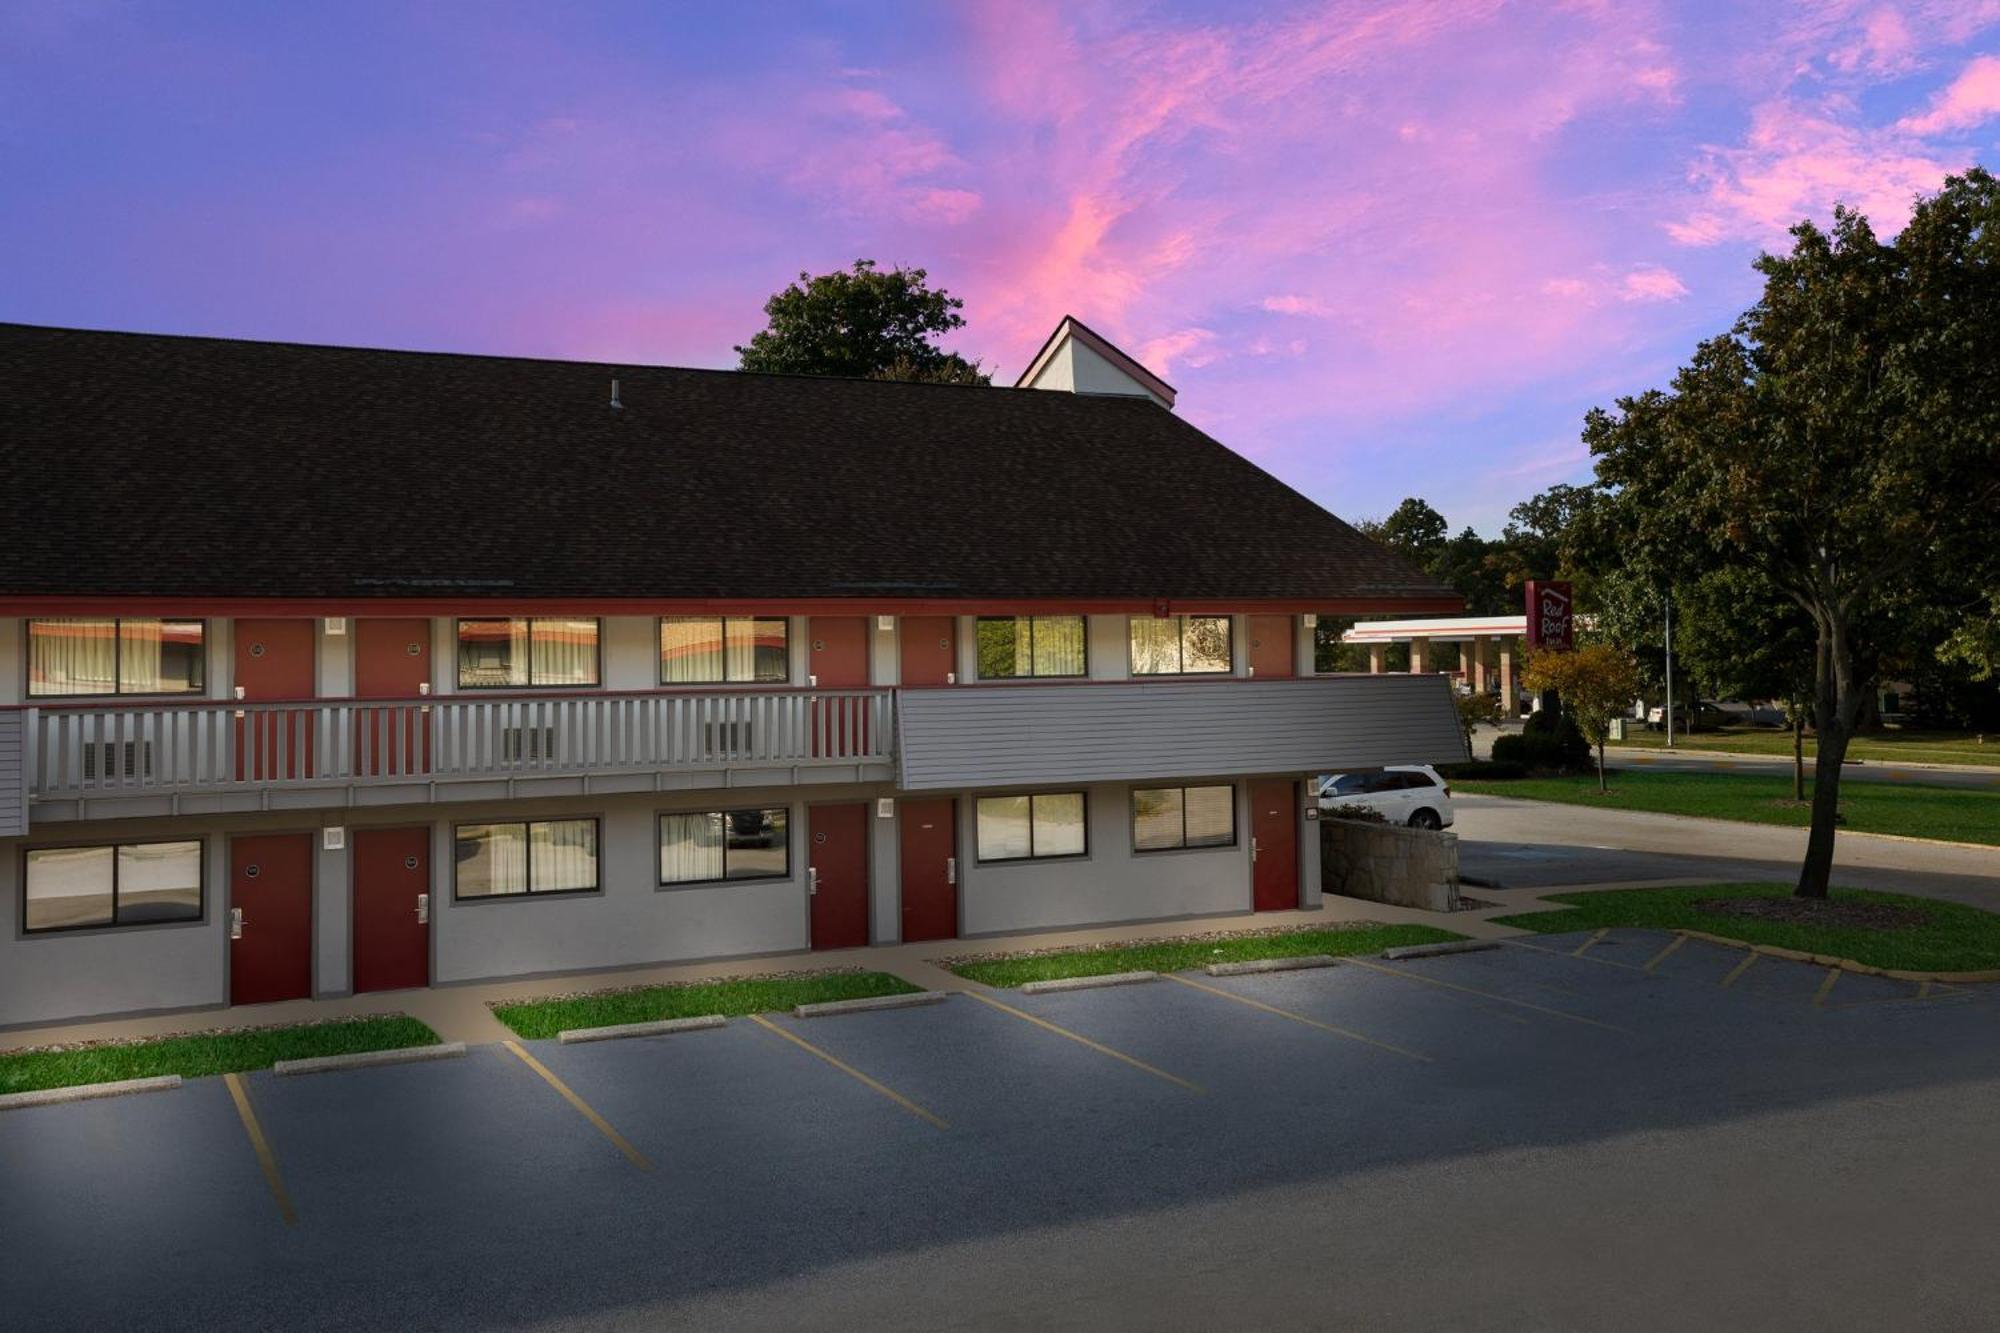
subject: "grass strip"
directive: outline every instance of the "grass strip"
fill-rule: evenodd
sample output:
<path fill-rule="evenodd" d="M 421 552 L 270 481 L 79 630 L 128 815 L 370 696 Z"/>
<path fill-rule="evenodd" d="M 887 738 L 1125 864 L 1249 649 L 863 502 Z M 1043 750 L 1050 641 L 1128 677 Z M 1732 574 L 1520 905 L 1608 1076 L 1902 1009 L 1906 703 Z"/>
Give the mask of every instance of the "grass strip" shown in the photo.
<path fill-rule="evenodd" d="M 717 1014 L 736 1016 L 792 1009 L 795 1005 L 911 993 L 922 989 L 898 977 L 882 972 L 850 970 L 626 988 L 491 1006 L 496 1018 L 524 1039 L 551 1039 L 564 1030 Z"/>
<path fill-rule="evenodd" d="M 956 975 L 992 986 L 1013 987 L 1027 982 L 1138 971 L 1175 972 L 1217 963 L 1315 954 L 1346 955 L 1378 952 L 1387 947 L 1458 940 L 1465 936 L 1424 925 L 1357 922 L 1350 925 L 1283 931 L 1168 938 L 1053 950 L 1013 956 L 968 957 L 938 960 Z"/>
<path fill-rule="evenodd" d="M 1847 759 L 1880 764 L 1921 763 L 1968 765 L 2000 765 L 2000 737 L 1989 737 L 1982 742 L 1977 735 L 1945 732 L 1896 731 L 1854 737 L 1850 743 Z M 1674 750 L 1728 752 L 1792 758 L 1793 742 L 1789 729 L 1757 728 L 1733 728 L 1676 734 Z M 1665 750 L 1664 733 L 1632 728 L 1619 746 Z M 1815 739 L 1809 734 L 1805 741 L 1805 755 L 1809 765 L 1817 753 Z"/>
<path fill-rule="evenodd" d="M 1804 828 L 1809 824 L 1809 805 L 1791 801 L 1791 779 L 1788 775 L 1612 770 L 1609 795 L 1599 794 L 1595 775 L 1494 781 L 1456 779 L 1453 790 L 1615 809 L 1683 815 Z M 1840 806 L 1845 830 L 2000 845 L 2000 791 L 1869 781 L 1842 782 Z"/>
<path fill-rule="evenodd" d="M 436 1044 L 439 1036 L 422 1022 L 401 1014 L 287 1026 L 183 1034 L 126 1042 L 93 1043 L 63 1048 L 45 1048 L 0 1054 L 0 1094 L 173 1074 L 189 1078 L 268 1068 L 276 1061 Z"/>
<path fill-rule="evenodd" d="M 1698 910 L 1696 904 L 1706 899 L 1781 898 L 1791 895 L 1790 885 L 1765 883 L 1732 883 L 1686 888 L 1632 889 L 1545 895 L 1547 901 L 1567 904 L 1567 910 L 1500 917 L 1495 922 L 1549 935 L 1613 927 L 1698 930 L 1743 941 L 1845 958 L 1877 967 L 1926 971 L 1978 971 L 2000 967 L 2000 915 L 1961 904 L 1881 892 L 1842 889 L 1831 894 L 1834 901 L 1878 903 L 1907 909 L 1922 915 L 1922 923 L 1883 929 L 1778 922 Z"/>

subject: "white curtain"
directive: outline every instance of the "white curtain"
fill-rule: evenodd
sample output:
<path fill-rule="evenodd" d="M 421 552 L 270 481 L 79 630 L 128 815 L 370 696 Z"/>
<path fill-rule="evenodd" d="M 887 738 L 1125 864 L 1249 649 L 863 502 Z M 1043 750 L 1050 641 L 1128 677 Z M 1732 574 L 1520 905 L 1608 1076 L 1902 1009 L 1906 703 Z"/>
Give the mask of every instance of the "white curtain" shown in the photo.
<path fill-rule="evenodd" d="M 456 832 L 457 896 L 478 897 L 527 893 L 527 827 L 520 824 L 461 825 Z"/>
<path fill-rule="evenodd" d="M 1135 616 L 1130 617 L 1131 669 L 1134 675 L 1155 674 L 1177 674 L 1182 670 L 1180 652 L 1181 641 L 1179 617 Z"/>
<path fill-rule="evenodd" d="M 1184 845 L 1183 791 L 1179 788 L 1162 789 L 1135 789 L 1133 793 L 1134 849 L 1144 851 L 1177 848 Z"/>
<path fill-rule="evenodd" d="M 28 693 L 33 696 L 113 694 L 117 687 L 117 658 L 116 623 L 111 620 L 66 618 L 29 621 Z"/>
<path fill-rule="evenodd" d="M 1037 676 L 1082 676 L 1085 671 L 1085 622 L 1083 616 L 1040 616 L 1033 619 L 1033 674 Z"/>
<path fill-rule="evenodd" d="M 531 684 L 538 686 L 564 686 L 595 685 L 598 681 L 599 622 L 595 619 L 537 619 L 531 625 Z"/>
<path fill-rule="evenodd" d="M 722 681 L 723 677 L 723 624 L 718 617 L 663 617 L 660 624 L 660 679 L 662 684 L 681 684 Z"/>
<path fill-rule="evenodd" d="M 542 821 L 529 825 L 531 891 L 541 893 L 595 888 L 598 884 L 597 825 L 595 820 Z"/>
<path fill-rule="evenodd" d="M 660 820 L 660 879 L 663 884 L 698 882 L 722 879 L 724 872 L 723 848 L 724 818 L 720 813 L 665 814 Z"/>

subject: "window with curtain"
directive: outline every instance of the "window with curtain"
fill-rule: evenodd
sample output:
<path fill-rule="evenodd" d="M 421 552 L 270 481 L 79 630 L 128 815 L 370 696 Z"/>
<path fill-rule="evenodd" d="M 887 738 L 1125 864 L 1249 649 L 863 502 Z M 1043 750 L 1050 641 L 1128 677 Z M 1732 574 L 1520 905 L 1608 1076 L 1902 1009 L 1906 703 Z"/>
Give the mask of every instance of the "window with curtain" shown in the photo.
<path fill-rule="evenodd" d="M 789 875 L 788 813 L 783 807 L 727 811 L 665 814 L 660 817 L 660 884 L 665 885 L 785 877 Z"/>
<path fill-rule="evenodd" d="M 1227 785 L 1141 789 L 1133 790 L 1133 844 L 1136 852 L 1233 845 L 1236 839 L 1234 789 Z"/>
<path fill-rule="evenodd" d="M 1130 658 L 1132 674 L 1218 674 L 1232 671 L 1231 624 L 1229 616 L 1130 616 Z"/>
<path fill-rule="evenodd" d="M 198 694 L 205 689 L 205 622 L 195 620 L 78 618 L 33 619 L 27 622 L 28 692 L 31 697 L 80 696 L 124 694 Z"/>
<path fill-rule="evenodd" d="M 463 689 L 594 686 L 599 683 L 599 621 L 594 619 L 482 617 L 458 620 L 458 686 Z"/>
<path fill-rule="evenodd" d="M 790 679 L 789 620 L 783 617 L 662 617 L 659 629 L 660 682 L 665 685 L 700 683 L 782 683 Z"/>
<path fill-rule="evenodd" d="M 196 840 L 30 850 L 26 856 L 23 929 L 34 932 L 200 920 L 203 910 L 202 843 Z"/>
<path fill-rule="evenodd" d="M 981 679 L 1001 679 L 1031 677 L 1080 677 L 1086 674 L 1085 619 L 1081 614 L 1048 616 L 978 617 L 976 630 L 978 672 Z"/>
<path fill-rule="evenodd" d="M 1039 859 L 1079 856 L 1086 852 L 1085 801 L 1082 791 L 980 798 L 976 804 L 976 834 L 979 860 L 984 861 Z"/>
<path fill-rule="evenodd" d="M 598 822 L 594 819 L 558 820 L 459 825 L 455 830 L 455 897 L 462 899 L 589 891 L 599 887 Z"/>

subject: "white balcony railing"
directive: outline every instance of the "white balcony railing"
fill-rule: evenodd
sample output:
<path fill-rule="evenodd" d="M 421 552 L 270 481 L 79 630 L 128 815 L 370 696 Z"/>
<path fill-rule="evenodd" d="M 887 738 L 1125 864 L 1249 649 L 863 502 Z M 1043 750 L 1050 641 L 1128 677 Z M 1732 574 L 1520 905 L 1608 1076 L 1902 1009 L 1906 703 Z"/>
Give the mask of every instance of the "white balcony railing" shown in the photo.
<path fill-rule="evenodd" d="M 26 791 L 37 800 L 260 788 L 317 787 L 626 772 L 851 766 L 892 760 L 895 734 L 893 693 L 888 690 L 733 691 L 429 697 L 422 699 L 39 706 L 23 708 Z"/>

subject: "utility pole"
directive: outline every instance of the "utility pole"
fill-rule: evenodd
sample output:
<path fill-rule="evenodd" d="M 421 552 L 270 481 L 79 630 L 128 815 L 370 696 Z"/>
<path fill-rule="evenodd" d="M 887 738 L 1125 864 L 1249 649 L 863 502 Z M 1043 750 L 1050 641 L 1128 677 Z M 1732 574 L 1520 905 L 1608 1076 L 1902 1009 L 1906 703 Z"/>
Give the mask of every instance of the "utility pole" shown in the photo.
<path fill-rule="evenodd" d="M 1674 748 L 1673 648 L 1671 591 L 1669 590 L 1665 603 L 1665 686 L 1666 692 L 1665 715 L 1665 744 L 1668 749 Z"/>

